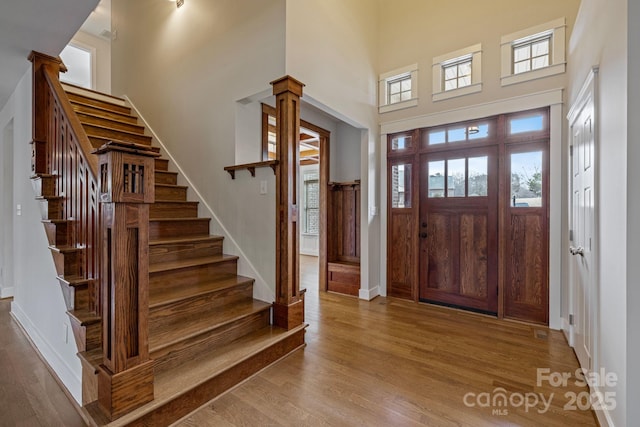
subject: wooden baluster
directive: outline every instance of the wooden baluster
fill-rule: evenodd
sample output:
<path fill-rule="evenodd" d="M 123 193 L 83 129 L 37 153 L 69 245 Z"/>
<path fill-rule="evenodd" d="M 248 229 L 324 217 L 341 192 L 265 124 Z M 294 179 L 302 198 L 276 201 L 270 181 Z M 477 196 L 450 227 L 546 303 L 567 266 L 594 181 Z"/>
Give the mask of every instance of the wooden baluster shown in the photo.
<path fill-rule="evenodd" d="M 101 287 L 103 298 L 103 346 L 104 360 L 99 370 L 98 381 L 98 402 L 105 414 L 113 420 L 154 399 L 153 380 L 153 361 L 149 359 L 148 338 L 148 295 L 149 275 L 148 244 L 149 204 L 154 202 L 154 159 L 158 154 L 139 146 L 109 142 L 96 151 L 99 156 L 99 185 L 101 208 L 101 229 L 103 241 Z"/>
<path fill-rule="evenodd" d="M 278 165 L 276 175 L 276 298 L 274 305 L 274 324 L 288 330 L 304 323 L 304 296 L 299 290 L 298 239 L 298 223 L 297 184 L 299 165 L 300 99 L 304 85 L 290 76 L 286 76 L 271 83 L 273 87 L 273 93 L 276 97 L 276 145 Z"/>

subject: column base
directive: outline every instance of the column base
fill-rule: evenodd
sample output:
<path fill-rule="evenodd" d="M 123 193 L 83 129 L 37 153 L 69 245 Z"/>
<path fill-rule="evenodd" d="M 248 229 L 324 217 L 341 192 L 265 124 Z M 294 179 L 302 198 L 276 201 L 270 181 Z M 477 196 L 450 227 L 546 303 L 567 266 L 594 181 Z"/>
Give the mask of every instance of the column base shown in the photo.
<path fill-rule="evenodd" d="M 276 326 L 289 330 L 300 325 L 304 322 L 304 295 L 302 295 L 300 300 L 288 304 L 274 303 L 273 308 L 273 321 Z"/>
<path fill-rule="evenodd" d="M 153 400 L 154 398 L 154 361 L 151 360 L 120 373 L 114 374 L 104 365 L 100 365 L 98 375 L 98 399 L 99 407 L 108 418 L 112 421 Z"/>

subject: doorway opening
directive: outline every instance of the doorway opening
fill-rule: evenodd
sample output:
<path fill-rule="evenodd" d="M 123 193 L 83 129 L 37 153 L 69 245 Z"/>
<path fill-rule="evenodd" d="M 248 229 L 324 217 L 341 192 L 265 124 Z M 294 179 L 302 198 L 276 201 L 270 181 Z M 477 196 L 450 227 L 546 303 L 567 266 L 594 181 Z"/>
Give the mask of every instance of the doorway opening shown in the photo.
<path fill-rule="evenodd" d="M 320 290 L 327 291 L 327 220 L 328 210 L 327 206 L 329 175 L 329 150 L 331 133 L 326 130 L 307 121 L 300 120 L 300 153 L 298 161 L 299 169 L 297 187 L 299 191 L 300 206 L 298 210 L 299 226 L 299 246 L 297 255 L 300 272 L 300 280 L 301 288 L 316 295 Z M 274 108 L 266 104 L 262 104 L 262 160 L 272 160 L 276 158 L 276 113 Z"/>

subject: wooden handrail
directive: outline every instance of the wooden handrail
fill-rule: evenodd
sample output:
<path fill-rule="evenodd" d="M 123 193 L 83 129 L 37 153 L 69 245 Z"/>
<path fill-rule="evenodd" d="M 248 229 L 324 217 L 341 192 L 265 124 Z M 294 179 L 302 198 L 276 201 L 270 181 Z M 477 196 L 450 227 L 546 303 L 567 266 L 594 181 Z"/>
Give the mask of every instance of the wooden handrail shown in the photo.
<path fill-rule="evenodd" d="M 76 141 L 81 149 L 81 152 L 90 168 L 94 179 L 97 179 L 98 173 L 98 160 L 96 156 L 91 154 L 94 149 L 75 112 L 59 80 L 58 75 L 46 66 L 43 70 L 45 79 L 49 85 L 52 94 L 55 98 L 69 124 Z"/>

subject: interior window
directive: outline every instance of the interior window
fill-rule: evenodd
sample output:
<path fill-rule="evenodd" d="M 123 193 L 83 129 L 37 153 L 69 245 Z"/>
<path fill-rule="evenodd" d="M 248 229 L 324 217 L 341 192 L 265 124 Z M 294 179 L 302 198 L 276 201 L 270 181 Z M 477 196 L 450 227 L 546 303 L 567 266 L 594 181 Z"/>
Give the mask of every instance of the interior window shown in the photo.
<path fill-rule="evenodd" d="M 63 50 L 60 55 L 61 59 L 67 67 L 69 71 L 60 74 L 60 81 L 89 89 L 93 89 L 93 81 L 92 76 L 93 72 L 92 67 L 92 52 L 69 43 Z"/>

